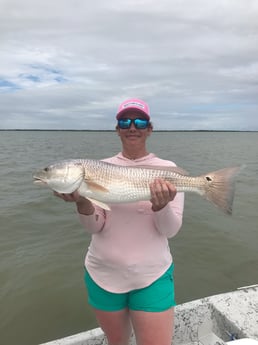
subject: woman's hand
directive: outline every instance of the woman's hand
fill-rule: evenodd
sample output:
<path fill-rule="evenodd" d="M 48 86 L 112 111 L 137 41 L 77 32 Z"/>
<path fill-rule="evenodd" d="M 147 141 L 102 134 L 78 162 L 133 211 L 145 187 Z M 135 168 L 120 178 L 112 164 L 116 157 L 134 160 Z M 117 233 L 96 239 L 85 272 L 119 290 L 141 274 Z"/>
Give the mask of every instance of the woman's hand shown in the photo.
<path fill-rule="evenodd" d="M 69 194 L 60 193 L 53 191 L 54 195 L 58 197 L 67 202 L 78 202 L 82 199 L 86 200 L 85 199 L 81 197 L 77 191 L 74 192 Z"/>
<path fill-rule="evenodd" d="M 176 187 L 172 184 L 171 183 L 161 179 L 156 179 L 150 184 L 151 198 L 150 200 L 152 204 L 152 210 L 155 212 L 160 210 L 167 205 L 170 201 L 174 200 L 175 197 L 177 193 Z"/>
<path fill-rule="evenodd" d="M 88 215 L 92 215 L 94 213 L 95 209 L 92 203 L 87 199 L 79 195 L 78 191 L 68 194 L 60 193 L 54 191 L 54 195 L 58 197 L 67 202 L 74 202 L 76 203 L 77 209 L 80 214 Z"/>

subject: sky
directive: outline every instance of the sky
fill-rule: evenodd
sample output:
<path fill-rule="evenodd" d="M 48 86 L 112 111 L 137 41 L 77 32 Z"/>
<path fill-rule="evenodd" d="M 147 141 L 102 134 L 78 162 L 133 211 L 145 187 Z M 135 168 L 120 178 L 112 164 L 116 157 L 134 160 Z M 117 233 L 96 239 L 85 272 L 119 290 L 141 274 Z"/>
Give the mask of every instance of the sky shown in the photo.
<path fill-rule="evenodd" d="M 119 104 L 127 98 L 140 98 L 149 103 L 154 130 L 258 130 L 258 0 L 250 0 L 93 0 L 0 0 L 0 129 L 79 129 L 115 129 L 115 115 Z"/>

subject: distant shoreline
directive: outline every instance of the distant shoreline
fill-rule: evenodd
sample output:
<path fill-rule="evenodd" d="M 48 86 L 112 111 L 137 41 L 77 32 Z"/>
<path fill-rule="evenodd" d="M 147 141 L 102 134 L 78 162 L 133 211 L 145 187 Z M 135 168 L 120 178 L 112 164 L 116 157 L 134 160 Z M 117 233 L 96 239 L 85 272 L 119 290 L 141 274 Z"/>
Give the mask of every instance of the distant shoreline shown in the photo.
<path fill-rule="evenodd" d="M 107 130 L 97 129 L 85 129 L 81 130 L 71 129 L 0 129 L 0 131 L 10 132 L 17 131 L 24 131 L 37 132 L 35 131 L 42 132 L 115 132 L 115 130 L 111 130 L 105 129 Z M 164 130 L 160 129 L 162 130 L 154 130 L 154 132 L 258 132 L 258 131 L 254 130 L 171 130 Z"/>

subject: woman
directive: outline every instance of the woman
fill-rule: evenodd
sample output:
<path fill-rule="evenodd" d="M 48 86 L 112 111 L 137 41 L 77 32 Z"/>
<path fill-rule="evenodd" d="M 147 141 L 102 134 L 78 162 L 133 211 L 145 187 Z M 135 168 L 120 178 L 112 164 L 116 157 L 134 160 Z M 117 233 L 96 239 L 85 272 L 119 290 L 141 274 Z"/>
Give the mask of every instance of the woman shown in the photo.
<path fill-rule="evenodd" d="M 106 211 L 94 205 L 88 200 L 79 196 L 76 192 L 69 195 L 55 194 L 66 201 L 76 202 L 80 220 L 87 232 L 92 234 L 91 242 L 85 260 L 85 281 L 88 292 L 89 303 L 94 309 L 97 320 L 107 337 L 109 345 L 127 345 L 133 328 L 138 345 L 171 345 L 173 332 L 174 308 L 175 307 L 173 273 L 174 266 L 167 239 L 176 235 L 182 224 L 184 197 L 183 193 L 177 193 L 175 186 L 161 179 L 157 179 L 150 184 L 151 200 L 128 204 L 111 205 L 111 211 Z M 122 142 L 122 151 L 115 156 L 104 160 L 113 164 L 131 166 L 176 166 L 173 162 L 160 159 L 147 151 L 146 142 L 153 129 L 150 119 L 149 106 L 140 99 L 130 99 L 123 102 L 118 108 L 116 131 Z"/>

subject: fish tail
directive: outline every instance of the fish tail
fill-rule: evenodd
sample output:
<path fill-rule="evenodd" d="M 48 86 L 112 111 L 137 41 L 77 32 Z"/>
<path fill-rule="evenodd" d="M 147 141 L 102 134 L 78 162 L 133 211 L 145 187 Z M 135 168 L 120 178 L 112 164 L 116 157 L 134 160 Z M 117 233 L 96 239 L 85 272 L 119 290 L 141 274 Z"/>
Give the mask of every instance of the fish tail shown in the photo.
<path fill-rule="evenodd" d="M 223 211 L 225 213 L 231 215 L 232 213 L 232 209 L 235 191 L 235 178 L 238 173 L 243 169 L 243 166 L 239 166 L 235 167 L 232 167 L 219 170 L 201 176 L 205 179 L 204 198 L 210 201 Z"/>

